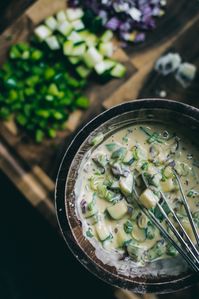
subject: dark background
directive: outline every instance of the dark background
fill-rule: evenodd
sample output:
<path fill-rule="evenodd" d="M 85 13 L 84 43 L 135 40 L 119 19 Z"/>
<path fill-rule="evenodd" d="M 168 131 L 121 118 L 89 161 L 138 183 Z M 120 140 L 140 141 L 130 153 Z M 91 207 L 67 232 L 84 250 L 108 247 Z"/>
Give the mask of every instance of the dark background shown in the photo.
<path fill-rule="evenodd" d="M 46 299 L 81 298 L 92 299 L 96 298 L 96 293 L 98 298 L 113 298 L 113 289 L 96 278 L 80 265 L 78 261 L 73 256 L 61 238 L 43 218 L 36 210 L 32 208 L 7 178 L 0 172 L 1 199 L 0 232 L 0 299 Z M 93 291 L 93 287 L 96 291 L 95 296 Z"/>

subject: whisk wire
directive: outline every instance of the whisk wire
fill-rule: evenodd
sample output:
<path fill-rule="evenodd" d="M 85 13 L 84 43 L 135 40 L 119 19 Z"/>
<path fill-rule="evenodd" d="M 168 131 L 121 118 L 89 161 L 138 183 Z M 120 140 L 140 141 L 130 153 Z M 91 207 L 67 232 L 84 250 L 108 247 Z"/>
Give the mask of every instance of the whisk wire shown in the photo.
<path fill-rule="evenodd" d="M 157 203 L 157 206 L 164 217 L 167 224 L 173 233 L 177 240 L 178 241 L 174 240 L 165 228 L 152 212 L 144 207 L 139 201 L 139 195 L 135 187 L 135 180 L 133 180 L 133 189 L 136 202 L 139 207 L 143 212 L 156 226 L 160 231 L 165 239 L 167 239 L 176 249 L 186 261 L 194 271 L 199 272 L 199 252 L 194 244 L 188 235 L 176 214 L 172 208 L 169 204 L 167 199 L 164 193 L 160 191 L 161 199 L 166 203 L 169 210 L 175 220 L 181 229 L 181 233 L 183 233 L 183 237 L 178 231 L 170 219 L 160 203 Z M 197 243 L 198 243 L 199 239 L 198 235 L 188 204 L 182 188 L 180 180 L 177 174 L 174 172 L 176 178 L 178 183 L 181 194 L 183 198 L 183 203 L 192 227 Z M 143 173 L 142 174 L 142 179 L 146 187 L 150 189 L 150 187 Z M 186 238 L 186 241 L 183 239 Z"/>

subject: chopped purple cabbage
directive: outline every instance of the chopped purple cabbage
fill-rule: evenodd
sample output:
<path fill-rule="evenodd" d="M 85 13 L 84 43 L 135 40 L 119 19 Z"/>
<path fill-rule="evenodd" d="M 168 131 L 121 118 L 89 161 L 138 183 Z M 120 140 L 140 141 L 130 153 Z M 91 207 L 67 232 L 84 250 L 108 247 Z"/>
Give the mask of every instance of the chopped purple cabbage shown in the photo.
<path fill-rule="evenodd" d="M 144 41 L 146 36 L 145 31 L 154 29 L 156 26 L 156 18 L 161 17 L 164 13 L 164 8 L 166 4 L 166 0 L 69 0 L 69 5 L 73 7 L 80 6 L 86 9 L 91 10 L 96 16 L 101 17 L 102 25 L 111 30 L 117 32 L 120 39 L 124 41 L 129 41 L 137 43 Z"/>

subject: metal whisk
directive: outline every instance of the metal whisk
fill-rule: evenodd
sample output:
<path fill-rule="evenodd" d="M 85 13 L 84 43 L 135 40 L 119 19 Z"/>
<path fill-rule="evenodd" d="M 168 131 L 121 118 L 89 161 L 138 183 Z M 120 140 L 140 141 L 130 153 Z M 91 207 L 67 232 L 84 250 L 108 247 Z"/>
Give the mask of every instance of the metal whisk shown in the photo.
<path fill-rule="evenodd" d="M 199 246 L 199 237 L 187 200 L 185 195 L 183 191 L 182 185 L 180 179 L 175 170 L 173 170 L 176 180 L 179 186 L 179 190 L 181 194 L 182 199 L 182 203 L 184 207 L 196 240 L 196 245 L 193 242 L 188 235 L 175 212 L 169 204 L 165 194 L 161 191 L 159 191 L 160 199 L 157 205 L 167 224 L 170 229 L 175 237 L 175 239 L 169 234 L 160 221 L 156 217 L 153 212 L 142 205 L 139 200 L 139 196 L 137 191 L 135 187 L 135 179 L 133 188 L 134 192 L 134 198 L 137 204 L 142 211 L 154 224 L 160 231 L 163 237 L 171 243 L 181 255 L 188 264 L 194 271 L 199 272 L 199 251 L 196 246 L 197 246 Z M 179 230 L 177 230 L 165 211 L 162 205 L 165 202 L 169 211 L 172 215 L 179 227 Z M 142 178 L 145 187 L 150 188 L 150 187 L 143 173 Z"/>

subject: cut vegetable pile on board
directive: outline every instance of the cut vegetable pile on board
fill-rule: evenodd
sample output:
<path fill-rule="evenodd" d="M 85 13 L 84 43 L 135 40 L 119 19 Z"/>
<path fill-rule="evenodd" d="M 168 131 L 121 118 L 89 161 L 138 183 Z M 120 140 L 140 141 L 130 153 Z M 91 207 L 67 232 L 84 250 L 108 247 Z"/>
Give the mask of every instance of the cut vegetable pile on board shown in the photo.
<path fill-rule="evenodd" d="M 143 33 L 139 31 L 153 28 L 155 24 L 153 17 L 163 15 L 162 7 L 166 4 L 165 1 L 89 1 L 91 5 L 88 10 L 88 1 L 68 1 L 70 5 L 75 6 L 59 11 L 54 15 L 47 18 L 36 28 L 28 43 L 19 43 L 11 47 L 8 59 L 3 65 L 0 71 L 0 82 L 2 87 L 0 93 L 0 119 L 7 120 L 12 119 L 20 127 L 24 129 L 39 143 L 46 137 L 54 138 L 59 130 L 64 129 L 70 113 L 79 108 L 84 109 L 88 108 L 90 102 L 84 95 L 84 89 L 88 84 L 90 80 L 96 80 L 100 83 L 104 83 L 113 78 L 122 78 L 126 72 L 125 66 L 112 58 L 115 48 L 113 42 L 113 32 L 117 32 L 122 40 L 137 42 L 143 40 Z M 84 11 L 80 6 L 83 5 Z"/>
<path fill-rule="evenodd" d="M 10 50 L 8 59 L 3 65 L 0 71 L 0 80 L 2 88 L 0 94 L 0 118 L 4 120 L 13 119 L 17 125 L 23 128 L 39 143 L 46 137 L 54 138 L 58 130 L 64 129 L 68 118 L 71 112 L 79 108 L 84 109 L 88 108 L 89 104 L 89 100 L 84 96 L 84 88 L 88 85 L 89 76 L 100 82 L 105 82 L 113 78 L 120 78 L 124 76 L 126 71 L 126 67 L 111 58 L 114 51 L 114 47 L 112 41 L 113 35 L 110 30 L 102 30 L 100 34 L 96 35 L 86 28 L 82 19 L 84 15 L 83 10 L 79 8 L 75 9 L 69 8 L 68 9 L 57 12 L 56 16 L 50 16 L 44 22 L 35 28 L 33 36 L 30 39 L 29 43 L 20 43 L 12 46 Z"/>

